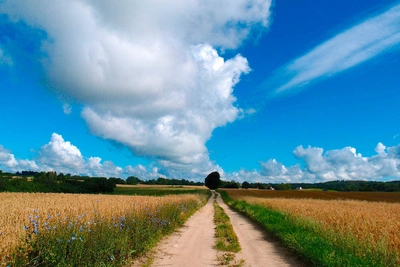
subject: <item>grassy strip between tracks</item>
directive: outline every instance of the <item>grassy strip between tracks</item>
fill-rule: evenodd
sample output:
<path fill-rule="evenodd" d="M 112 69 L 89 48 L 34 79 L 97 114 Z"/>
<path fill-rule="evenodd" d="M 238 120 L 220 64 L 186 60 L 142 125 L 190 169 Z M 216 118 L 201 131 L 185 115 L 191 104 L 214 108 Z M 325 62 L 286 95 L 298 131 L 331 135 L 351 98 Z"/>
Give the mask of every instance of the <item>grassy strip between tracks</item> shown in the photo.
<path fill-rule="evenodd" d="M 250 204 L 244 201 L 237 201 L 230 198 L 225 191 L 221 191 L 221 196 L 228 205 L 249 217 L 264 227 L 269 232 L 282 241 L 283 244 L 296 252 L 313 266 L 330 267 L 351 267 L 379 267 L 398 266 L 397 257 L 383 249 L 378 251 L 372 248 L 367 244 L 362 244 L 354 238 L 343 234 L 325 229 L 320 225 L 311 220 L 301 219 L 286 213 L 270 209 L 262 205 Z"/>
<path fill-rule="evenodd" d="M 217 250 L 231 252 L 239 252 L 241 249 L 238 239 L 234 231 L 229 218 L 222 208 L 218 204 L 215 200 L 214 202 L 214 210 L 215 208 L 214 222 L 216 226 L 216 233 L 217 241 L 216 246 Z"/>
<path fill-rule="evenodd" d="M 226 266 L 234 266 L 236 267 L 243 266 L 245 260 L 235 260 L 235 253 L 240 251 L 241 249 L 239 241 L 235 233 L 231 223 L 229 216 L 225 212 L 222 207 L 221 208 L 215 199 L 214 201 L 214 220 L 215 226 L 216 246 L 215 246 L 217 250 L 223 253 L 218 255 L 218 259 L 221 265 Z M 215 192 L 215 198 L 218 197 Z"/>

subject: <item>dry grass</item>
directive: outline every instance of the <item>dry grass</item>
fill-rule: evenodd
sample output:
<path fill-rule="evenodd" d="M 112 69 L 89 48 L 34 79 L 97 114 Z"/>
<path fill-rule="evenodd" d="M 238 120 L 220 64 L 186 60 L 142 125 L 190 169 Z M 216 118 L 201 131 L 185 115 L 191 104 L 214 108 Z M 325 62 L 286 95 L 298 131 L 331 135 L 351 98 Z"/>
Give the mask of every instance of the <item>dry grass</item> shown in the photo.
<path fill-rule="evenodd" d="M 32 220 L 41 221 L 40 226 L 45 228 L 47 224 L 51 225 L 60 224 L 67 221 L 88 222 L 95 218 L 99 218 L 108 220 L 122 216 L 128 213 L 135 212 L 139 214 L 143 211 L 149 212 L 156 209 L 165 204 L 172 203 L 180 204 L 190 201 L 200 201 L 199 195 L 186 195 L 157 197 L 143 196 L 119 196 L 97 195 L 57 194 L 29 193 L 0 193 L 0 262 L 5 262 L 5 258 L 18 244 L 19 240 L 25 238 L 25 231 L 24 227 L 30 225 Z"/>
<path fill-rule="evenodd" d="M 288 198 L 265 198 L 266 192 L 263 197 L 254 197 L 250 192 L 248 197 L 243 192 L 239 193 L 232 191 L 228 191 L 229 195 L 236 200 L 243 200 L 253 204 L 261 204 L 273 209 L 285 212 L 295 216 L 313 220 L 318 222 L 326 228 L 346 234 L 350 234 L 362 242 L 371 244 L 374 247 L 380 247 L 384 246 L 388 249 L 400 255 L 400 203 L 394 203 L 374 202 L 351 200 L 332 200 Z M 363 196 L 368 199 L 367 194 Z"/>

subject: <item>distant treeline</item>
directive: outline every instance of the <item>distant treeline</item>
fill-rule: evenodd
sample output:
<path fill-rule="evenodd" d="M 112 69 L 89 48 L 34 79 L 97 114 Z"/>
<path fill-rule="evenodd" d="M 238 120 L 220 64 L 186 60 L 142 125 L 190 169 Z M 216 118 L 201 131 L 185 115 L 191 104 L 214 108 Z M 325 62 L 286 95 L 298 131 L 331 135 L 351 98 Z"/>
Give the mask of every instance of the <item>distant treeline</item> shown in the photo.
<path fill-rule="evenodd" d="M 65 175 L 62 173 L 58 174 L 55 172 L 26 172 L 11 174 L 13 173 L 2 173 L 0 170 L 0 192 L 24 192 L 67 193 L 109 193 L 114 191 L 116 184 L 111 178 L 108 179 L 104 177 L 94 177 Z"/>
<path fill-rule="evenodd" d="M 138 184 L 159 185 L 194 185 L 203 186 L 204 182 L 195 182 L 184 179 L 172 179 L 160 177 L 158 179 L 144 180 L 134 176 L 130 176 L 125 180 L 121 178 L 113 177 L 108 178 L 102 177 L 79 176 L 53 172 L 43 172 L 25 171 L 13 173 L 3 172 L 0 169 L 0 192 L 8 191 L 9 192 L 48 192 L 71 193 L 105 193 L 112 192 L 117 184 L 127 184 L 134 185 Z M 377 181 L 350 181 L 340 180 L 321 183 L 250 183 L 246 181 L 241 184 L 235 181 L 225 181 L 221 180 L 219 188 L 249 188 L 268 189 L 283 190 L 310 189 L 332 190 L 339 191 L 358 191 L 371 192 L 375 191 L 386 192 L 400 192 L 400 181 L 379 182 Z"/>
<path fill-rule="evenodd" d="M 13 173 L 3 172 L 0 169 L 0 192 L 44 192 L 67 193 L 112 193 L 117 184 L 129 184 L 133 185 L 138 184 L 161 185 L 203 185 L 204 183 L 191 181 L 183 179 L 180 180 L 176 179 L 161 178 L 145 181 L 134 176 L 130 176 L 125 180 L 121 178 L 113 177 L 108 178 L 104 177 L 96 177 L 82 176 L 52 172 L 45 172 L 25 171 Z"/>
<path fill-rule="evenodd" d="M 195 182 L 184 179 L 178 180 L 180 179 L 172 179 L 160 177 L 157 179 L 146 180 L 146 181 L 140 179 L 134 176 L 131 176 L 127 178 L 126 183 L 129 184 L 134 185 L 138 184 L 157 185 L 192 185 L 201 186 L 205 184 L 202 182 Z"/>
<path fill-rule="evenodd" d="M 352 191 L 371 192 L 375 191 L 384 192 L 396 192 L 400 191 L 400 181 L 390 181 L 386 182 L 370 181 L 352 181 L 338 180 L 336 181 L 332 181 L 321 183 L 286 183 L 274 184 L 254 183 L 250 183 L 246 182 L 242 183 L 242 188 L 254 188 L 265 189 L 286 190 L 307 189 L 321 189 L 326 191 L 330 190 L 346 192 Z"/>

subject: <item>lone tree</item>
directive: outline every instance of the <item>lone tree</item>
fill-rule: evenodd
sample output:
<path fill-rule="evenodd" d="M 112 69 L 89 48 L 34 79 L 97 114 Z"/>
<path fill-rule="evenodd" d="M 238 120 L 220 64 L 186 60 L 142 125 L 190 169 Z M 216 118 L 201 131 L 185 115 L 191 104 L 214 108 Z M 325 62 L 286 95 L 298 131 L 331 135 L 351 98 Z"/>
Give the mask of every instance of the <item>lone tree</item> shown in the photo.
<path fill-rule="evenodd" d="M 246 181 L 245 180 L 242 184 L 242 188 L 244 189 L 248 189 L 250 186 L 250 184 Z"/>
<path fill-rule="evenodd" d="M 212 172 L 205 178 L 205 186 L 212 190 L 213 190 L 217 189 L 220 185 L 220 174 L 216 171 Z"/>

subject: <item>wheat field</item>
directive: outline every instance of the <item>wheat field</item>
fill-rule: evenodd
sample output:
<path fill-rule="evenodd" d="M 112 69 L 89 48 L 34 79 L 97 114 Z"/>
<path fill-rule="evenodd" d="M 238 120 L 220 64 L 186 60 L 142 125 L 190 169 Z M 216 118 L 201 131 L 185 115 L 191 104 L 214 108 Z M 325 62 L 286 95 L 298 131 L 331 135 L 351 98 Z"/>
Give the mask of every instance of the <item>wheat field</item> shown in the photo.
<path fill-rule="evenodd" d="M 263 205 L 275 210 L 282 211 L 291 215 L 318 222 L 326 229 L 331 230 L 353 236 L 364 244 L 368 244 L 373 247 L 380 248 L 385 247 L 390 251 L 400 255 L 400 203 L 371 202 L 367 201 L 349 200 L 331 200 L 309 199 L 283 198 L 265 198 L 249 196 L 242 194 L 235 195 L 233 192 L 227 191 L 235 200 L 244 200 L 249 203 Z"/>
<path fill-rule="evenodd" d="M 191 202 L 201 203 L 202 199 L 199 195 L 187 195 L 155 197 L 151 196 L 118 196 L 100 195 L 54 194 L 32 193 L 0 193 L 0 262 L 3 263 L 10 258 L 10 254 L 18 245 L 20 241 L 27 238 L 28 233 L 38 233 L 50 230 L 49 227 L 56 227 L 61 224 L 70 224 L 88 226 L 96 223 L 96 220 L 104 220 L 111 221 L 117 218 L 122 218 L 128 214 L 134 214 L 139 217 L 142 213 L 156 213 L 165 205 L 169 204 L 180 205 Z"/>

